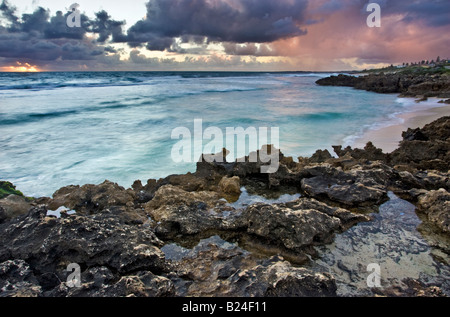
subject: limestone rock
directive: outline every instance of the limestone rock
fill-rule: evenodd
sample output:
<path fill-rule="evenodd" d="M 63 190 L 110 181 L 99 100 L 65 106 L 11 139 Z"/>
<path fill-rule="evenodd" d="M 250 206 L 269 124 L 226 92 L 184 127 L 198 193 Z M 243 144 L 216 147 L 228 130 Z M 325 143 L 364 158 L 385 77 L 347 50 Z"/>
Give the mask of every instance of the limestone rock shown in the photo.
<path fill-rule="evenodd" d="M 438 190 L 430 191 L 423 195 L 419 196 L 417 205 L 419 210 L 427 215 L 428 220 L 439 228 L 444 232 L 448 234 L 450 233 L 450 194 L 447 190 L 443 189 Z"/>
<path fill-rule="evenodd" d="M 312 169 L 306 170 L 303 172 L 309 171 L 301 181 L 301 189 L 309 196 L 318 199 L 323 199 L 339 203 L 348 207 L 353 207 L 375 205 L 379 205 L 387 199 L 387 186 L 394 175 L 393 170 L 384 165 L 371 164 L 359 169 L 354 169 L 346 172 L 329 166 L 316 167 Z"/>
<path fill-rule="evenodd" d="M 3 214 L 2 218 L 7 219 L 11 219 L 21 215 L 25 214 L 33 207 L 29 200 L 22 196 L 11 194 L 0 200 L 0 206 L 3 210 L 2 214 Z"/>
<path fill-rule="evenodd" d="M 425 125 L 422 129 L 408 130 L 403 135 L 403 140 L 400 144 L 399 148 L 389 154 L 389 161 L 391 165 L 407 165 L 411 168 L 423 170 L 435 170 L 443 172 L 448 172 L 450 165 L 450 117 L 446 116 L 439 119 L 429 124 Z"/>
<path fill-rule="evenodd" d="M 278 204 L 274 205 L 256 204 L 248 207 L 245 211 L 244 216 L 248 225 L 247 232 L 258 237 L 271 244 L 277 245 L 290 250 L 301 252 L 305 248 L 317 243 L 324 243 L 331 242 L 335 234 L 339 229 L 341 225 L 339 218 L 328 215 L 328 214 L 314 209 L 305 208 L 305 204 L 300 203 L 295 205 L 289 204 Z"/>
<path fill-rule="evenodd" d="M 218 193 L 206 191 L 198 192 L 187 192 L 171 185 L 165 185 L 156 191 L 154 199 L 145 205 L 145 210 L 156 223 L 156 232 L 161 237 L 167 238 L 176 236 L 180 234 L 187 235 L 191 235 L 210 230 L 227 230 L 232 229 L 241 225 L 237 219 L 238 215 L 234 213 L 234 208 L 226 206 L 226 201 L 223 200 Z"/>
<path fill-rule="evenodd" d="M 62 206 L 79 211 L 77 212 L 90 213 L 100 211 L 108 207 L 115 206 L 125 206 L 128 204 L 134 204 L 134 192 L 131 190 L 127 190 L 115 183 L 106 180 L 104 183 L 98 185 L 70 186 L 64 187 L 60 189 L 53 194 L 53 198 L 48 205 L 49 209 L 54 210 Z"/>
<path fill-rule="evenodd" d="M 314 163 L 322 163 L 332 158 L 332 157 L 328 150 L 318 150 L 309 158 L 309 162 Z"/>
<path fill-rule="evenodd" d="M 228 177 L 224 176 L 221 180 L 218 185 L 219 192 L 230 202 L 232 202 L 237 201 L 241 193 L 240 177 L 236 176 L 232 177 Z"/>

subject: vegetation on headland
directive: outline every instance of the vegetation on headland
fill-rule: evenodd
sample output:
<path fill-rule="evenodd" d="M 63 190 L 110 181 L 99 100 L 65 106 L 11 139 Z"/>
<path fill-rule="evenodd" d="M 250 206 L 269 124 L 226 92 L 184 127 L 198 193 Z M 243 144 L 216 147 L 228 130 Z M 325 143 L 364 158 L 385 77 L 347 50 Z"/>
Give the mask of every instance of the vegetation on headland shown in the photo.
<path fill-rule="evenodd" d="M 436 60 L 424 60 L 417 62 L 405 62 L 401 65 L 395 65 L 391 64 L 390 66 L 381 68 L 371 69 L 365 69 L 359 73 L 396 73 L 416 75 L 437 74 L 450 74 L 450 59 L 442 59 L 438 56 Z"/>

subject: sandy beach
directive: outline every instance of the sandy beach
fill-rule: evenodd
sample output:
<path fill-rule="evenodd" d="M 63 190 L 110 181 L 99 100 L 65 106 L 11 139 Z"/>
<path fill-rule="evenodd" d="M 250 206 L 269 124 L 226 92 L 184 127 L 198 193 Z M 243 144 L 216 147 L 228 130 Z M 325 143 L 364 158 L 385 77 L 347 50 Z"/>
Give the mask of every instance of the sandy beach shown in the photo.
<path fill-rule="evenodd" d="M 357 148 L 363 148 L 370 141 L 377 147 L 382 149 L 384 153 L 389 153 L 397 149 L 400 141 L 402 141 L 402 132 L 407 130 L 409 128 L 421 128 L 425 125 L 430 123 L 439 118 L 445 116 L 450 116 L 450 105 L 437 102 L 441 99 L 433 98 L 423 103 L 418 103 L 418 108 L 416 111 L 405 113 L 398 115 L 398 118 L 401 119 L 401 123 L 374 130 L 369 130 L 362 136 L 353 143 L 352 147 Z"/>

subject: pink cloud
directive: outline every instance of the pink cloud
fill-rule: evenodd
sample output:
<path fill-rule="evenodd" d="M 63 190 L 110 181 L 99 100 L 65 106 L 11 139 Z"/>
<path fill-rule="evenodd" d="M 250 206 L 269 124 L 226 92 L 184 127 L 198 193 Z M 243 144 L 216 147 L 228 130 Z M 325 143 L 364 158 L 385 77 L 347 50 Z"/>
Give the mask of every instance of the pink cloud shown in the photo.
<path fill-rule="evenodd" d="M 335 11 L 313 17 L 316 22 L 308 26 L 308 31 L 306 35 L 290 39 L 282 40 L 272 43 L 272 47 L 279 55 L 288 56 L 297 60 L 298 65 L 304 69 L 317 70 L 336 70 L 346 66 L 343 60 L 354 58 L 360 64 L 397 63 L 417 61 L 424 59 L 432 59 L 439 55 L 443 57 L 450 57 L 450 25 L 430 26 L 420 20 L 414 21 L 405 21 L 405 15 L 399 14 L 386 14 L 381 16 L 382 22 L 381 28 L 369 28 L 365 22 L 369 13 L 364 12 L 360 6 L 349 6 Z M 321 12 L 316 6 L 310 11 Z"/>

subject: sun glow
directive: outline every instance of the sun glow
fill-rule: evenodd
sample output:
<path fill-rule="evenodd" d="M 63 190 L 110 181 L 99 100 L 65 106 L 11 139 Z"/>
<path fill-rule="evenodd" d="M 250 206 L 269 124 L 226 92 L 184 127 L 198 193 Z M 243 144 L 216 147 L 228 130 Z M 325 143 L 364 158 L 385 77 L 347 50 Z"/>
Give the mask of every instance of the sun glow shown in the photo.
<path fill-rule="evenodd" d="M 13 72 L 38 72 L 40 71 L 38 67 L 34 65 L 32 65 L 28 63 L 22 63 L 17 61 L 15 66 L 6 66 L 1 68 L 2 71 Z"/>

